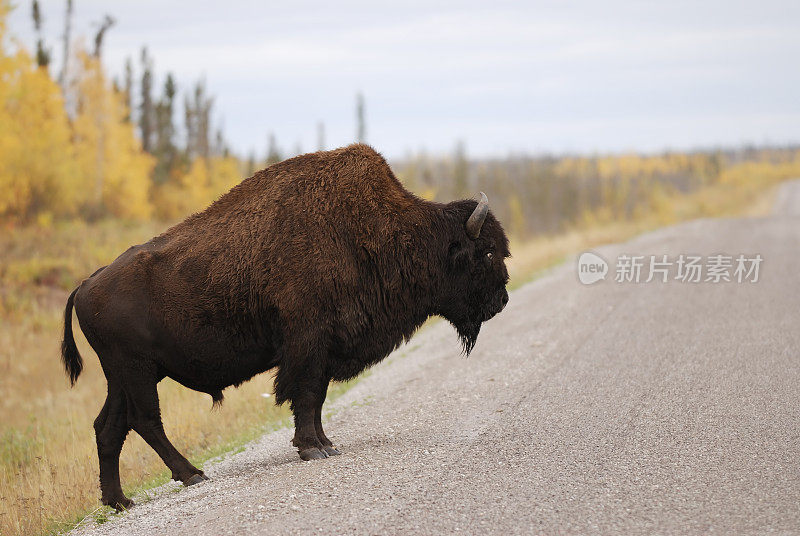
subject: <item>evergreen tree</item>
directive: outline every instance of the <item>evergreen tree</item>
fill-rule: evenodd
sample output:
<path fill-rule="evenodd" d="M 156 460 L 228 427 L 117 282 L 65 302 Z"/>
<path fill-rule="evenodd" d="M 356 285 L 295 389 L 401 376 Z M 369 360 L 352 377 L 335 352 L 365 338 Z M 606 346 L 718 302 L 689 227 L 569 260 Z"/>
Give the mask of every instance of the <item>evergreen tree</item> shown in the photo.
<path fill-rule="evenodd" d="M 255 174 L 256 168 L 256 159 L 255 155 L 253 151 L 251 151 L 246 164 L 246 176 L 249 177 Z"/>
<path fill-rule="evenodd" d="M 128 57 L 125 64 L 124 91 L 124 97 L 127 110 L 127 114 L 125 117 L 125 122 L 132 122 L 133 106 L 133 72 L 131 59 Z"/>
<path fill-rule="evenodd" d="M 32 7 L 32 16 L 35 30 L 37 35 L 36 58 L 37 65 L 42 68 L 47 69 L 51 60 L 51 53 L 49 49 L 45 48 L 42 32 L 42 24 L 43 20 L 38 0 L 33 0 Z"/>
<path fill-rule="evenodd" d="M 184 113 L 186 133 L 186 155 L 190 160 L 198 157 L 206 159 L 211 156 L 210 130 L 211 124 L 210 115 L 214 100 L 207 96 L 204 82 L 200 80 L 196 84 L 192 94 L 185 97 L 184 104 Z"/>
<path fill-rule="evenodd" d="M 456 145 L 454 156 L 453 177 L 453 181 L 454 197 L 461 197 L 467 194 L 467 184 L 469 168 L 466 153 L 466 149 L 463 140 L 459 140 Z"/>
<path fill-rule="evenodd" d="M 325 125 L 321 120 L 317 125 L 317 150 L 321 151 L 325 151 Z"/>
<path fill-rule="evenodd" d="M 359 143 L 366 143 L 366 130 L 365 107 L 363 94 L 359 92 L 356 97 L 356 113 L 357 129 L 356 138 Z"/>
<path fill-rule="evenodd" d="M 73 4 L 72 0 L 66 0 L 65 24 L 63 38 L 63 48 L 62 67 L 58 81 L 63 93 L 67 95 L 68 77 L 68 70 L 70 55 L 70 49 L 71 29 L 73 9 Z"/>
<path fill-rule="evenodd" d="M 279 162 L 282 158 L 278 147 L 274 133 L 270 133 L 268 139 L 268 147 L 266 160 L 266 164 L 269 165 Z"/>
<path fill-rule="evenodd" d="M 198 152 L 201 157 L 207 159 L 211 156 L 211 145 L 210 141 L 211 123 L 210 115 L 212 104 L 212 99 L 207 97 L 203 81 L 197 83 L 196 92 L 197 115 L 198 121 Z"/>
<path fill-rule="evenodd" d="M 143 47 L 141 53 L 142 72 L 141 87 L 141 98 L 139 122 L 140 133 L 143 149 L 147 152 L 152 152 L 153 148 L 153 127 L 154 107 L 152 97 L 152 60 L 149 58 L 146 47 Z"/>
<path fill-rule="evenodd" d="M 177 89 L 172 75 L 168 74 L 165 83 L 162 96 L 155 108 L 155 115 L 156 125 L 155 132 L 156 142 L 155 149 L 156 165 L 154 170 L 153 179 L 158 185 L 167 181 L 171 172 L 177 164 L 177 148 L 174 141 L 175 134 L 174 115 L 174 99 Z"/>
<path fill-rule="evenodd" d="M 225 158 L 229 157 L 229 150 L 223 136 L 222 129 L 217 129 L 216 131 L 213 151 L 213 155 Z"/>
<path fill-rule="evenodd" d="M 184 151 L 186 159 L 190 161 L 192 160 L 195 154 L 197 131 L 195 124 L 196 123 L 193 111 L 192 101 L 189 95 L 185 93 L 184 98 L 184 117 L 185 139 L 186 146 Z"/>

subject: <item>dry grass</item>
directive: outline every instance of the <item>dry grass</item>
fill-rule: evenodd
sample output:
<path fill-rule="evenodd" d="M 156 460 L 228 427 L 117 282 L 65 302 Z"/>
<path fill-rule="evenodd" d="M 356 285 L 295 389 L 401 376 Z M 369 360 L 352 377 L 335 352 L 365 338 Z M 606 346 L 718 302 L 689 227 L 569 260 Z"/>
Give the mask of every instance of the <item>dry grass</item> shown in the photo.
<path fill-rule="evenodd" d="M 99 495 L 96 454 L 92 423 L 105 398 L 105 381 L 97 359 L 75 323 L 75 335 L 86 366 L 75 388 L 69 389 L 59 358 L 61 319 L 67 294 L 79 281 L 132 244 L 147 240 L 163 228 L 163 224 L 125 224 L 109 222 L 93 226 L 74 223 L 51 229 L 19 229 L 0 237 L 0 281 L 0 427 L 0 535 L 29 535 L 57 529 L 59 521 L 72 521 L 81 513 L 97 507 Z M 223 408 L 211 412 L 211 397 L 184 388 L 167 379 L 159 385 L 165 427 L 175 446 L 196 463 L 254 437 L 289 418 L 288 408 L 276 408 L 271 398 L 261 396 L 272 391 L 270 377 L 263 376 L 227 392 Z M 166 481 L 168 475 L 158 456 L 133 432 L 126 441 L 121 460 L 122 480 L 128 491 L 140 486 Z"/>
<path fill-rule="evenodd" d="M 4 229 L 0 239 L 0 450 L 0 533 L 7 536 L 36 534 L 66 528 L 82 514 L 97 508 L 99 495 L 96 454 L 92 423 L 105 398 L 105 382 L 97 360 L 78 328 L 74 332 L 87 367 L 74 389 L 69 389 L 59 358 L 62 312 L 68 293 L 80 280 L 133 244 L 143 242 L 164 228 L 163 223 L 130 224 L 108 222 L 92 225 L 71 223 L 49 228 Z M 771 204 L 769 185 L 759 184 L 760 190 L 722 184 L 686 197 L 673 198 L 632 222 L 612 223 L 590 220 L 568 232 L 512 245 L 512 285 L 517 285 L 538 272 L 586 248 L 623 239 L 664 224 L 702 216 L 764 213 Z M 288 409 L 277 407 L 261 394 L 271 392 L 271 381 L 267 376 L 255 378 L 238 389 L 227 391 L 225 405 L 218 411 L 210 411 L 211 399 L 166 380 L 159 387 L 166 431 L 179 450 L 198 463 L 212 455 L 228 450 L 289 419 Z M 135 434 L 130 434 L 121 457 L 121 472 L 126 491 L 167 481 L 168 473 L 153 451 Z"/>

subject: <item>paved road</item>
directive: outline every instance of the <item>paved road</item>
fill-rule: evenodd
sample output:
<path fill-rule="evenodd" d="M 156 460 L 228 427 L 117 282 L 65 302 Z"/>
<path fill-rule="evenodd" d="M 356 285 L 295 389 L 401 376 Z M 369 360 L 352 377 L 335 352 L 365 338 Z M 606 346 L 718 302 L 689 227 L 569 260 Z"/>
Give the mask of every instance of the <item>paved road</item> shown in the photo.
<path fill-rule="evenodd" d="M 82 529 L 80 534 L 365 534 L 758 533 L 800 533 L 800 181 L 779 193 L 774 216 L 760 219 L 702 220 L 667 228 L 622 244 L 596 250 L 613 264 L 609 279 L 587 287 L 578 282 L 573 262 L 514 292 L 506 310 L 487 324 L 470 359 L 461 358 L 455 332 L 444 321 L 427 329 L 338 401 L 326 427 L 344 455 L 319 462 L 301 462 L 290 446 L 291 430 L 272 432 L 237 455 L 206 470 L 213 480 L 176 493 L 167 493 L 102 526 Z M 715 254 L 763 256 L 758 283 L 615 283 L 614 266 L 620 254 L 648 255 Z"/>

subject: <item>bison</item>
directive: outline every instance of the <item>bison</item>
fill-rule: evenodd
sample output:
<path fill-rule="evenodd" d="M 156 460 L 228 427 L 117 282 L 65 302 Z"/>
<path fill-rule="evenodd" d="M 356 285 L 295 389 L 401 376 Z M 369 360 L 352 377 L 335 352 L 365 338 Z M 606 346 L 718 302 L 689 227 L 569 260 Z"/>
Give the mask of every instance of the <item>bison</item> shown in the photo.
<path fill-rule="evenodd" d="M 275 369 L 275 401 L 279 404 L 289 401 L 295 424 L 293 443 L 304 461 L 340 454 L 323 430 L 320 413 L 330 381 L 346 381 L 381 360 L 405 340 L 430 316 L 442 316 L 454 325 L 467 355 L 474 346 L 482 324 L 506 306 L 508 241 L 500 224 L 493 216 L 484 193 L 480 201 L 464 200 L 443 204 L 422 200 L 403 188 L 382 156 L 367 145 L 357 144 L 336 150 L 303 155 L 270 166 L 243 181 L 205 209 L 143 244 L 134 246 L 81 283 L 67 298 L 61 358 L 73 386 L 83 367 L 71 330 L 73 305 L 82 330 L 99 359 L 107 381 L 107 398 L 94 424 L 98 452 L 102 502 L 121 510 L 134 504 L 122 492 L 119 475 L 119 455 L 128 432 L 133 429 L 157 452 L 176 480 L 188 486 L 207 479 L 203 472 L 182 456 L 166 437 L 161 421 L 157 385 L 166 376 L 187 387 L 210 395 L 215 403 L 221 403 L 225 387 L 236 386 L 263 372 Z"/>

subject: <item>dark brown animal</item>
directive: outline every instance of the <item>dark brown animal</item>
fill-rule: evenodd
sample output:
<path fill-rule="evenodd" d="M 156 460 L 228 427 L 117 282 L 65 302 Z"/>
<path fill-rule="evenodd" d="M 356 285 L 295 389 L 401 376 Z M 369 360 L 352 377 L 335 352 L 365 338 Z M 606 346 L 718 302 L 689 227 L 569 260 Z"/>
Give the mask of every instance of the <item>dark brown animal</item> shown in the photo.
<path fill-rule="evenodd" d="M 172 478 L 189 485 L 206 480 L 204 473 L 185 459 L 172 445 L 163 431 L 156 385 L 167 376 L 189 388 L 210 394 L 215 402 L 222 401 L 222 390 L 276 367 L 275 397 L 278 404 L 290 401 L 296 428 L 293 443 L 304 461 L 339 454 L 322 429 L 321 412 L 329 382 L 350 379 L 385 357 L 432 315 L 443 316 L 455 326 L 467 354 L 473 348 L 482 323 L 498 313 L 507 303 L 505 258 L 509 255 L 506 235 L 489 210 L 487 197 L 442 204 L 420 200 L 402 187 L 383 158 L 367 145 L 353 145 L 337 150 L 304 155 L 270 166 L 239 184 L 205 210 L 190 217 L 145 244 L 134 246 L 80 284 L 67 300 L 62 358 L 73 385 L 81 371 L 82 361 L 74 342 L 71 328 L 73 304 L 85 336 L 97 354 L 108 382 L 108 396 L 95 422 L 103 503 L 122 509 L 133 505 L 119 486 L 119 454 L 129 429 L 138 432 L 172 471 Z"/>

